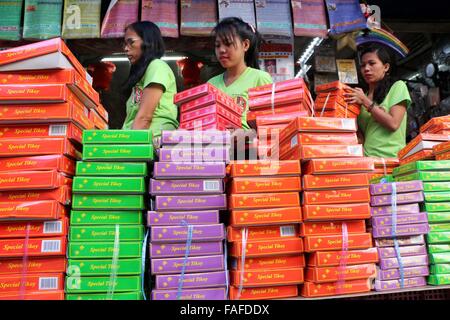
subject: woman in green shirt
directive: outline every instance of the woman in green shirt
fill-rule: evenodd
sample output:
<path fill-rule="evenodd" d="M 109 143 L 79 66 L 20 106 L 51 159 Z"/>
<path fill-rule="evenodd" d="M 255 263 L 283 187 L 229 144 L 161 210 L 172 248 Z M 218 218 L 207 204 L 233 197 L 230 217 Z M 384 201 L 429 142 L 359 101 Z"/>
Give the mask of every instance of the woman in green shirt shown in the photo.
<path fill-rule="evenodd" d="M 157 137 L 161 135 L 161 130 L 172 130 L 178 128 L 177 113 L 177 107 L 173 102 L 173 98 L 176 93 L 176 81 L 172 70 L 165 62 L 160 59 L 164 53 L 164 45 L 160 30 L 154 23 L 147 21 L 133 23 L 126 28 L 124 43 L 124 49 L 131 64 L 130 74 L 125 88 L 131 93 L 126 105 L 126 117 L 122 129 L 148 129 L 152 131 L 153 136 Z"/>
<path fill-rule="evenodd" d="M 371 45 L 363 50 L 360 55 L 361 59 L 361 69 L 364 79 L 368 86 L 368 92 L 367 96 L 361 88 L 352 89 L 351 93 L 346 94 L 346 102 L 359 104 L 363 106 L 360 114 L 358 118 L 358 124 L 360 131 L 364 137 L 364 152 L 365 156 L 388 158 L 396 158 L 399 151 L 406 146 L 406 124 L 407 118 L 406 113 L 407 109 L 411 103 L 411 99 L 406 84 L 402 81 L 393 82 L 390 75 L 391 66 L 389 54 L 383 47 L 376 45 Z"/>
<path fill-rule="evenodd" d="M 250 129 L 247 123 L 248 101 L 248 89 L 266 84 L 272 83 L 272 77 L 266 72 L 259 70 L 258 55 L 258 49 L 260 40 L 260 36 L 253 26 L 236 17 L 229 17 L 220 21 L 213 31 L 215 38 L 215 54 L 221 65 L 227 71 L 210 79 L 208 82 L 229 95 L 234 98 L 237 103 L 241 105 L 244 109 L 242 117 L 242 125 L 244 129 Z"/>

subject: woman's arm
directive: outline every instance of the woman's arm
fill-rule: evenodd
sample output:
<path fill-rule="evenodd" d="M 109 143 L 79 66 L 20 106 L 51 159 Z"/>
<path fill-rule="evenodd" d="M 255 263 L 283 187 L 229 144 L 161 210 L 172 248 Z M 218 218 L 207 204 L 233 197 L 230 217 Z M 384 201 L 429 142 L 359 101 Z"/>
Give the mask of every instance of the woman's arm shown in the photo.
<path fill-rule="evenodd" d="M 158 84 L 152 83 L 143 90 L 143 95 L 141 99 L 139 110 L 132 125 L 132 129 L 136 130 L 143 129 L 147 129 L 150 127 L 155 109 L 156 109 L 163 94 L 164 88 Z"/>

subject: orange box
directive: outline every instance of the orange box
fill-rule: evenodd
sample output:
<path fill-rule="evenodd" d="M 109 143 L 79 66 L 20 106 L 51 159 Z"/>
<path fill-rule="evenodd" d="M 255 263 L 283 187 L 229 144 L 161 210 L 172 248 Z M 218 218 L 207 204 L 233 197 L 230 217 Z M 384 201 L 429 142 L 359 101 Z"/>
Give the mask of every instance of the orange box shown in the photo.
<path fill-rule="evenodd" d="M 107 123 L 109 122 L 109 115 L 107 111 L 106 110 L 103 105 L 99 104 L 96 109 L 97 112 L 100 117 Z"/>
<path fill-rule="evenodd" d="M 305 174 L 333 174 L 352 173 L 369 172 L 374 170 L 374 161 L 369 158 L 351 158 L 347 159 L 337 158 L 331 158 L 327 159 L 314 159 L 307 161 L 302 170 Z"/>
<path fill-rule="evenodd" d="M 300 148 L 292 148 L 287 152 L 279 156 L 281 160 L 286 161 L 290 161 L 295 160 L 297 161 L 302 160 Z M 272 152 L 273 154 L 273 149 Z M 272 156 L 273 158 L 273 155 Z"/>
<path fill-rule="evenodd" d="M 436 155 L 436 160 L 450 160 L 450 152 L 445 152 L 447 153 L 443 153 Z"/>
<path fill-rule="evenodd" d="M 49 200 L 45 201 L 37 201 L 29 202 L 31 201 L 19 202 L 0 202 L 0 221 L 30 220 L 51 220 L 60 219 L 65 216 L 68 216 L 65 207 L 56 201 Z"/>
<path fill-rule="evenodd" d="M 346 158 L 359 157 L 363 157 L 363 149 L 362 145 L 358 144 L 356 145 L 305 145 L 300 147 L 302 159 L 308 160 L 311 159 L 323 158 L 338 157 Z"/>
<path fill-rule="evenodd" d="M 368 188 L 356 188 L 354 189 L 326 190 L 316 191 L 307 191 L 303 193 L 303 204 L 309 205 L 318 204 L 346 204 L 353 203 L 370 202 L 370 194 Z"/>
<path fill-rule="evenodd" d="M 385 168 L 387 169 L 382 168 L 378 168 L 376 169 L 371 173 L 376 174 L 383 174 L 384 176 L 385 172 L 387 174 L 392 174 L 394 168 Z"/>
<path fill-rule="evenodd" d="M 379 261 L 378 253 L 377 248 L 373 247 L 368 249 L 362 250 L 338 251 L 319 251 L 312 253 L 308 255 L 308 266 L 324 267 L 329 266 L 339 266 L 344 259 L 347 265 L 363 264 L 370 263 L 378 263 Z"/>
<path fill-rule="evenodd" d="M 358 141 L 356 133 L 341 133 L 337 134 L 329 133 L 298 133 L 297 136 L 298 144 L 303 145 L 328 145 L 337 144 L 354 145 L 358 144 Z M 292 139 L 296 139 L 292 136 L 291 141 L 292 143 Z"/>
<path fill-rule="evenodd" d="M 248 231 L 248 240 L 263 240 L 276 238 L 299 237 L 299 225 L 279 225 L 277 226 L 266 226 L 250 227 L 246 227 Z M 242 241 L 242 232 L 243 228 L 237 228 L 229 226 L 227 229 L 227 238 L 229 242 Z"/>
<path fill-rule="evenodd" d="M 302 220 L 302 215 L 300 207 L 293 207 L 289 208 L 276 208 L 270 209 L 248 210 L 234 210 L 230 212 L 230 225 L 236 227 L 250 226 L 267 225 L 276 225 L 281 224 L 300 223 Z"/>
<path fill-rule="evenodd" d="M 399 166 L 400 164 L 400 160 L 397 158 L 379 158 L 373 157 L 369 159 L 373 159 L 375 167 L 376 168 L 382 168 L 387 167 L 387 168 L 391 167 L 394 168 Z"/>
<path fill-rule="evenodd" d="M 72 191 L 70 187 L 66 186 L 63 186 L 56 189 L 50 190 L 43 190 L 23 191 L 19 190 L 15 191 L 8 191 L 0 192 L 0 202 L 18 202 L 33 201 L 54 200 L 64 205 L 70 205 L 72 196 Z"/>
<path fill-rule="evenodd" d="M 41 238 L 19 239 L 8 239 L 0 240 L 0 258 L 9 258 L 22 257 L 25 253 L 25 248 L 26 244 L 28 245 L 27 254 L 29 257 L 48 256 L 65 256 L 66 253 L 67 237 L 57 237 L 53 238 Z"/>
<path fill-rule="evenodd" d="M 299 238 L 288 238 L 286 239 L 256 240 L 252 241 L 248 241 L 245 250 L 245 255 L 247 258 L 260 257 L 274 256 L 297 255 L 304 252 L 303 239 Z M 242 255 L 242 251 L 243 247 L 242 242 L 232 242 L 230 249 L 230 255 L 233 257 L 239 257 Z"/>
<path fill-rule="evenodd" d="M 24 292 L 38 292 L 52 290 L 64 290 L 64 273 L 40 273 L 38 274 L 33 274 L 24 276 L 20 274 L 14 275 L 0 275 L 0 293 L 20 293 L 22 289 Z"/>
<path fill-rule="evenodd" d="M 306 205 L 302 207 L 304 221 L 312 221 L 335 220 L 341 220 L 364 219 L 369 219 L 371 216 L 370 207 L 368 203 L 360 203 L 356 204 L 346 204 L 344 207 L 342 204 L 328 205 Z"/>
<path fill-rule="evenodd" d="M 28 156 L 51 155 L 65 155 L 77 160 L 81 160 L 81 154 L 67 138 L 31 138 L 26 140 L 22 139 L 4 139 L 0 140 L 0 158 L 9 157 Z"/>
<path fill-rule="evenodd" d="M 26 266 L 24 270 L 24 258 L 16 259 L 0 259 L 0 275 L 7 274 L 20 274 L 24 271 L 28 274 L 33 273 L 66 273 L 67 259 L 64 257 L 38 258 L 30 257 L 27 261 Z"/>
<path fill-rule="evenodd" d="M 283 256 L 260 258 L 254 258 L 246 259 L 244 263 L 244 270 L 248 271 L 253 270 L 265 270 L 299 268 L 305 268 L 305 257 L 303 254 L 296 256 Z M 238 270 L 242 269 L 242 259 L 234 259 L 231 265 L 231 269 Z"/>
<path fill-rule="evenodd" d="M 296 102 L 309 100 L 307 93 L 303 88 L 297 88 L 291 90 L 275 93 L 272 98 L 271 94 L 262 95 L 253 97 L 248 100 L 248 104 L 249 110 L 252 110 L 271 107 L 272 101 L 276 106 L 285 104 L 296 103 Z"/>
<path fill-rule="evenodd" d="M 424 141 L 431 141 L 438 142 L 440 141 L 445 142 L 449 140 L 449 136 L 447 135 L 441 135 L 425 133 L 421 133 L 413 139 L 402 149 L 398 152 L 398 156 L 400 159 L 405 158 L 405 156 L 409 153 L 420 143 Z M 422 150 L 426 150 L 428 149 L 424 149 Z M 434 146 L 433 149 L 434 151 Z"/>
<path fill-rule="evenodd" d="M 269 287 L 247 288 L 243 288 L 239 297 L 239 288 L 233 287 L 231 285 L 229 292 L 230 300 L 258 300 L 279 299 L 293 297 L 298 297 L 298 288 L 297 284 L 292 286 L 279 286 Z"/>
<path fill-rule="evenodd" d="M 256 121 L 261 117 L 275 116 L 279 115 L 290 114 L 292 120 L 292 115 L 294 112 L 296 117 L 307 117 L 311 115 L 311 112 L 308 107 L 305 103 L 299 103 L 297 102 L 293 104 L 278 105 L 273 109 L 270 107 L 263 108 L 256 110 L 252 110 L 248 112 L 247 117 L 247 122 L 252 122 Z"/>
<path fill-rule="evenodd" d="M 333 282 L 318 284 L 311 282 L 305 282 L 302 288 L 301 295 L 308 298 L 320 297 L 340 295 L 346 294 L 363 293 L 371 291 L 371 279 L 362 279 L 360 280 L 351 280 L 343 282 Z"/>
<path fill-rule="evenodd" d="M 54 221 L 34 222 L 4 222 L 0 223 L 0 238 L 6 239 L 15 238 L 24 238 L 28 237 L 33 238 L 40 237 L 38 238 L 51 237 L 62 236 L 66 236 L 68 232 L 68 218 L 62 218 L 64 219 Z"/>
<path fill-rule="evenodd" d="M 329 250 L 342 250 L 343 235 L 327 235 L 325 236 L 307 236 L 304 238 L 305 244 L 305 252 L 311 252 Z M 370 233 L 362 233 L 358 234 L 348 234 L 348 249 L 366 249 L 372 247 L 372 237 Z"/>
<path fill-rule="evenodd" d="M 437 145 L 433 147 L 433 151 L 435 155 L 442 153 L 444 153 L 450 151 L 450 141 L 449 141 Z"/>
<path fill-rule="evenodd" d="M 342 226 L 345 222 L 347 226 L 348 233 L 365 233 L 366 229 L 365 220 L 351 220 L 353 221 L 337 222 L 306 222 L 300 226 L 300 235 L 303 236 L 329 235 L 342 235 Z"/>
<path fill-rule="evenodd" d="M 301 191 L 301 181 L 300 176 L 296 177 L 282 177 L 278 178 L 274 177 L 266 178 L 234 178 L 232 182 L 231 189 L 231 193 L 235 194 L 252 193 L 272 192 L 276 190 L 278 192 Z"/>
<path fill-rule="evenodd" d="M 446 116 L 436 117 L 431 119 L 426 123 L 420 127 L 420 131 L 421 133 L 430 132 L 432 133 L 435 126 L 439 126 L 443 124 L 447 125 L 450 129 L 450 115 L 448 115 Z"/>
<path fill-rule="evenodd" d="M 355 114 L 349 110 L 344 110 L 340 107 L 336 108 L 338 109 L 333 110 L 325 111 L 322 113 L 318 113 L 321 117 L 340 118 L 356 119 L 358 116 L 359 115 Z"/>
<path fill-rule="evenodd" d="M 291 269 L 269 270 L 261 270 L 243 271 L 245 272 L 237 271 L 231 271 L 230 274 L 231 281 L 231 285 L 235 286 L 239 286 L 242 284 L 243 287 L 256 287 L 276 285 L 283 285 L 302 284 L 304 281 L 304 268 L 293 268 Z M 241 276 L 242 278 L 243 284 L 241 281 Z"/>
<path fill-rule="evenodd" d="M 36 292 L 26 292 L 21 294 L 19 293 L 0 293 L 0 300 L 40 300 L 38 301 L 45 300 L 65 300 L 65 294 L 64 290 L 55 291 L 51 290 L 50 291 Z"/>
<path fill-rule="evenodd" d="M 256 123 L 258 128 L 262 126 L 271 125 L 281 125 L 281 123 L 285 127 L 290 123 L 291 123 L 294 118 L 301 116 L 302 115 L 296 115 L 296 113 L 284 113 L 282 114 L 274 114 L 263 116 L 258 116 L 256 120 Z"/>
<path fill-rule="evenodd" d="M 365 264 L 349 266 L 346 266 L 342 268 L 338 267 L 321 267 L 307 268 L 305 275 L 305 280 L 317 283 L 332 282 L 343 280 L 347 281 L 352 280 L 366 279 L 371 278 L 375 278 L 376 274 L 376 266 L 373 262 L 372 264 Z"/>
<path fill-rule="evenodd" d="M 48 124 L 33 124 L 11 125 L 0 125 L 0 139 L 19 139 L 59 137 L 65 137 L 74 142 L 81 144 L 82 140 L 82 132 L 84 131 L 72 123 L 68 123 Z"/>
<path fill-rule="evenodd" d="M 36 171 L 14 172 L 0 173 L 0 191 L 25 190 L 34 190 L 38 189 L 42 190 L 49 189 L 55 189 L 65 185 L 72 186 L 72 179 L 69 178 L 60 173 L 55 170 L 49 171 Z"/>
<path fill-rule="evenodd" d="M 266 208 L 289 207 L 296 207 L 300 206 L 300 198 L 298 192 L 287 192 L 285 193 L 273 193 L 251 194 L 232 194 L 229 198 L 229 209 L 261 209 Z"/>
<path fill-rule="evenodd" d="M 323 92 L 335 91 L 338 90 L 347 91 L 352 88 L 351 87 L 339 81 L 334 81 L 332 82 L 315 86 L 315 89 L 316 93 Z"/>
<path fill-rule="evenodd" d="M 252 160 L 248 161 L 238 161 L 234 162 L 231 166 L 231 177 L 243 177 L 272 176 L 293 175 L 297 176 L 301 174 L 300 161 L 273 161 L 269 160 L 257 161 Z"/>
<path fill-rule="evenodd" d="M 71 101 L 76 98 L 74 94 L 67 85 L 61 84 L 41 84 L 39 85 L 0 85 L 0 105 L 20 104 L 49 103 L 61 103 Z"/>
<path fill-rule="evenodd" d="M 357 173 L 359 174 L 325 175 L 303 175 L 303 184 L 304 190 L 330 189 L 341 188 L 364 187 L 369 186 L 369 181 L 367 173 Z"/>
<path fill-rule="evenodd" d="M 97 129 L 101 130 L 105 130 L 108 129 L 108 123 L 97 113 L 95 109 L 90 109 L 89 114 L 89 118 L 92 123 L 94 123 L 94 127 Z"/>
<path fill-rule="evenodd" d="M 249 97 L 254 97 L 262 95 L 267 95 L 273 92 L 277 93 L 295 89 L 299 88 L 303 88 L 306 90 L 308 90 L 307 86 L 302 78 L 293 79 L 277 82 L 276 83 L 263 85 L 249 89 L 248 92 Z"/>
<path fill-rule="evenodd" d="M 343 109 L 344 112 L 347 108 L 347 111 L 356 115 L 359 115 L 361 110 L 359 106 L 355 104 L 348 104 L 345 100 L 345 98 L 341 95 L 330 94 L 329 97 L 327 93 L 322 93 L 317 96 L 315 103 L 315 109 L 321 111 L 325 108 L 325 110 L 334 110 L 338 108 Z M 325 106 L 325 102 L 327 103 Z"/>
<path fill-rule="evenodd" d="M 52 155 L 48 156 L 23 157 L 5 158 L 0 158 L 0 172 L 28 171 L 38 171 L 57 170 L 58 172 L 62 172 L 68 175 L 73 176 L 75 172 L 76 165 L 74 160 L 70 159 L 65 156 L 61 155 Z"/>
<path fill-rule="evenodd" d="M 417 161 L 426 160 L 433 160 L 435 157 L 434 153 L 432 149 L 430 150 L 426 149 L 416 153 L 410 156 L 400 160 L 400 165 L 405 165 L 405 164 Z"/>

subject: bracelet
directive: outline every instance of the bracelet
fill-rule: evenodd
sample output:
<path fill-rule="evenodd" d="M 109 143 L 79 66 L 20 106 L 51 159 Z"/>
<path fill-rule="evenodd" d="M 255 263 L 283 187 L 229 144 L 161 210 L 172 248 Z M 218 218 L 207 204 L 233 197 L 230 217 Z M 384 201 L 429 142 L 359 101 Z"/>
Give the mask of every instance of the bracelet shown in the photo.
<path fill-rule="evenodd" d="M 375 101 L 372 102 L 372 103 L 367 109 L 368 112 L 371 113 L 375 105 Z"/>

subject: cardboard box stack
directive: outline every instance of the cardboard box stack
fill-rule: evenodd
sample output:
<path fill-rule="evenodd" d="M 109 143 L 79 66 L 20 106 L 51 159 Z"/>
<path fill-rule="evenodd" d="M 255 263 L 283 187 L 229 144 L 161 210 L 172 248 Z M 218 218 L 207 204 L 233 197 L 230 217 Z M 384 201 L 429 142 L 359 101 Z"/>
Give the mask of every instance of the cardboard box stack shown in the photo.
<path fill-rule="evenodd" d="M 436 160 L 440 161 L 441 160 L 450 160 L 450 141 L 447 141 L 434 146 L 433 147 L 433 152 L 435 156 Z"/>
<path fill-rule="evenodd" d="M 402 165 L 413 162 L 423 160 L 431 160 L 435 158 L 435 155 L 433 151 L 433 147 L 444 142 L 449 141 L 450 135 L 446 134 L 439 134 L 421 133 L 407 144 L 403 149 L 398 152 L 398 156 L 400 160 L 400 164 Z"/>
<path fill-rule="evenodd" d="M 85 130 L 83 134 L 83 161 L 77 163 L 76 174 L 73 184 L 73 206 L 69 236 L 68 263 L 66 283 L 67 300 L 141 300 L 143 296 L 143 286 L 144 238 L 143 211 L 147 208 L 145 199 L 148 169 L 147 165 L 153 158 L 153 149 L 151 132 L 147 130 Z"/>
<path fill-rule="evenodd" d="M 429 273 L 427 252 L 423 236 L 429 233 L 429 229 L 427 214 L 420 211 L 420 205 L 424 199 L 422 182 L 417 180 L 412 181 L 374 184 L 370 186 L 372 213 L 372 231 L 380 258 L 378 275 L 375 284 L 375 291 L 381 291 L 426 286 L 426 277 Z"/>
<path fill-rule="evenodd" d="M 305 258 L 303 252 L 303 241 L 299 235 L 302 220 L 300 202 L 301 181 L 300 176 L 301 170 L 299 161 L 236 161 L 231 164 L 230 171 L 231 178 L 228 186 L 230 217 L 230 221 L 227 234 L 230 245 L 231 265 L 231 274 L 230 299 L 235 300 L 241 299 L 246 300 L 271 299 L 293 297 L 298 296 L 298 285 L 304 282 Z"/>
<path fill-rule="evenodd" d="M 355 104 L 350 104 L 345 101 L 345 94 L 349 91 L 350 87 L 338 81 L 333 82 L 316 86 L 316 91 L 315 110 L 316 116 L 321 117 L 346 118 L 357 118 L 360 113 L 360 106 Z"/>
<path fill-rule="evenodd" d="M 428 251 L 429 261 L 431 265 L 430 270 L 431 274 L 428 279 L 428 283 L 434 285 L 450 284 L 449 276 L 450 254 L 450 160 L 441 160 L 439 161 L 419 161 L 401 166 L 394 170 L 395 181 L 410 181 L 419 180 L 423 183 L 424 197 L 424 204 L 421 210 L 426 212 L 428 218 L 430 231 L 427 236 Z"/>
<path fill-rule="evenodd" d="M 229 161 L 229 154 L 220 152 L 215 155 L 210 151 L 215 149 L 228 150 L 231 141 L 229 131 L 194 131 L 177 130 L 162 132 L 161 140 L 160 161 L 155 163 L 153 178 L 150 182 L 150 193 L 153 198 L 151 210 L 148 214 L 147 222 L 150 229 L 150 275 L 155 276 L 152 300 L 228 300 L 228 271 L 224 247 L 225 231 L 224 223 L 220 223 L 220 211 L 227 208 L 224 184 L 226 162 Z"/>
<path fill-rule="evenodd" d="M 446 134 L 446 135 L 450 134 L 450 115 L 446 115 L 448 116 L 437 117 L 430 119 L 428 122 L 421 126 L 420 131 L 421 133 L 438 134 Z"/>

